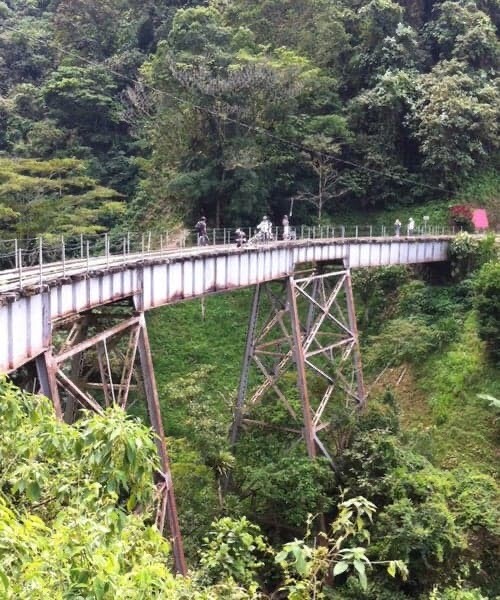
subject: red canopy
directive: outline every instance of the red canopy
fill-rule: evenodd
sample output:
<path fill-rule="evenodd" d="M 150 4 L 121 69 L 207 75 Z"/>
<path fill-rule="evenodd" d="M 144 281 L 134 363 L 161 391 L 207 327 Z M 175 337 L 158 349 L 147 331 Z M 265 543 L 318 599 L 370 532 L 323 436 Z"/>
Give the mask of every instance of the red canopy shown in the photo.
<path fill-rule="evenodd" d="M 473 209 L 472 220 L 476 230 L 487 229 L 489 226 L 487 213 L 485 209 Z"/>

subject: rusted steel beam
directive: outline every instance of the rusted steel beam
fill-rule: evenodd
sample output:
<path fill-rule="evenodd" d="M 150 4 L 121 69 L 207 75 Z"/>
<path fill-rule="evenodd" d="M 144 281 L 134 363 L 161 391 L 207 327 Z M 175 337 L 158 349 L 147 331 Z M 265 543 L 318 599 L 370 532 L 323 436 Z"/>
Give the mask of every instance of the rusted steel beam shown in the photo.
<path fill-rule="evenodd" d="M 164 432 L 153 364 L 144 314 L 142 313 L 139 318 L 140 330 L 138 341 L 138 347 L 142 373 L 149 415 L 152 427 L 156 435 L 156 442 L 160 458 L 161 469 L 165 476 L 166 494 L 164 507 L 166 511 L 170 534 L 172 538 L 174 559 L 176 570 L 183 575 L 188 574 L 184 555 L 182 539 L 179 524 L 173 486 L 171 479 L 170 463 L 167 450 L 166 440 Z"/>
<path fill-rule="evenodd" d="M 131 382 L 138 345 L 140 330 L 139 325 L 130 331 L 129 340 L 126 353 L 124 359 L 122 373 L 120 382 L 120 386 L 118 389 L 118 404 L 124 408 L 125 408 L 127 403 Z"/>
<path fill-rule="evenodd" d="M 96 346 L 96 350 L 99 372 L 102 384 L 102 388 L 104 396 L 105 405 L 108 407 L 112 404 L 112 396 L 110 392 L 111 387 L 114 385 L 110 380 L 109 373 L 107 368 L 103 345 L 104 342 L 98 342 Z"/>
<path fill-rule="evenodd" d="M 103 384 L 99 382 L 90 382 L 86 381 L 85 383 L 85 387 L 89 389 L 95 389 L 102 390 L 103 388 Z M 118 383 L 114 383 L 112 384 L 115 389 L 115 390 L 119 390 L 123 388 L 125 384 Z M 135 384 L 131 384 L 128 386 L 129 390 L 135 390 L 139 387 Z"/>
<path fill-rule="evenodd" d="M 324 410 L 325 410 L 333 392 L 335 389 L 335 385 L 329 385 L 326 390 L 320 403 L 314 414 L 313 421 L 313 426 L 316 434 L 326 424 L 320 425 L 320 420 L 323 414 Z"/>
<path fill-rule="evenodd" d="M 361 408 L 363 408 L 366 404 L 366 393 L 363 375 L 361 354 L 359 346 L 359 338 L 355 310 L 354 298 L 352 288 L 350 270 L 347 275 L 345 283 L 347 307 L 350 329 L 353 333 L 354 340 L 353 355 L 355 375 L 357 384 L 358 401 Z"/>
<path fill-rule="evenodd" d="M 329 351 L 350 344 L 352 344 L 354 340 L 354 336 L 341 340 L 332 344 L 329 344 L 312 351 L 306 351 L 305 353 L 306 359 L 320 354 L 324 354 Z"/>
<path fill-rule="evenodd" d="M 266 379 L 257 389 L 252 395 L 249 404 L 255 405 L 270 388 L 275 381 L 271 379 Z M 281 361 L 277 364 L 275 369 L 276 377 L 277 378 L 289 367 L 292 361 L 293 357 L 293 353 L 291 349 L 283 356 Z M 254 361 L 258 366 L 258 364 L 254 355 Z"/>
<path fill-rule="evenodd" d="M 288 401 L 285 396 L 276 384 L 281 374 L 281 373 L 274 374 L 270 374 L 258 357 L 254 355 L 254 360 L 257 365 L 263 374 L 268 388 L 271 387 L 275 392 L 278 396 L 290 414 L 295 420 L 298 417 Z M 255 404 L 255 401 L 251 403 Z"/>
<path fill-rule="evenodd" d="M 304 436 L 309 457 L 313 459 L 316 455 L 315 433 L 313 426 L 305 366 L 302 333 L 297 305 L 297 299 L 293 277 L 288 278 L 288 298 L 291 316 L 292 333 L 294 345 L 293 351 L 297 370 L 297 383 L 301 399 L 303 416 L 304 432 Z"/>
<path fill-rule="evenodd" d="M 138 324 L 140 319 L 139 316 L 134 316 L 100 333 L 93 336 L 82 342 L 75 345 L 67 351 L 61 353 L 55 357 L 55 361 L 59 364 L 70 358 L 75 354 L 86 350 L 100 342 L 118 334 L 124 331 L 130 327 Z"/>
<path fill-rule="evenodd" d="M 103 349 L 106 365 L 106 371 L 109 384 L 111 384 L 110 387 L 113 406 L 116 402 L 115 391 L 113 385 L 112 372 L 106 339 L 106 338 L 102 340 L 101 345 Z"/>
<path fill-rule="evenodd" d="M 36 370 L 42 393 L 47 397 L 52 400 L 56 417 L 62 420 L 63 416 L 58 387 L 57 386 L 56 375 L 57 367 L 49 350 L 35 358 Z"/>
<path fill-rule="evenodd" d="M 79 321 L 72 326 L 72 330 L 76 327 L 74 334 L 71 341 L 70 346 L 82 342 L 88 334 L 88 320 L 87 316 L 83 316 Z M 82 371 L 83 352 L 78 352 L 71 357 L 71 379 L 74 381 L 80 378 Z M 74 396 L 70 396 L 67 400 L 64 413 L 64 419 L 66 423 L 73 423 L 75 419 L 76 406 Z M 65 346 L 64 350 L 68 350 L 70 348 Z"/>
<path fill-rule="evenodd" d="M 243 412 L 243 408 L 246 397 L 248 385 L 248 378 L 251 362 L 255 349 L 255 336 L 258 313 L 260 304 L 261 290 L 261 285 L 256 285 L 254 291 L 251 309 L 247 331 L 247 336 L 245 350 L 242 365 L 240 379 L 233 423 L 230 436 L 231 445 L 235 444 L 241 424 Z"/>
<path fill-rule="evenodd" d="M 56 377 L 60 386 L 62 387 L 70 394 L 74 397 L 76 401 L 80 403 L 84 408 L 89 409 L 97 413 L 102 415 L 104 411 L 100 405 L 92 398 L 79 389 L 77 385 L 70 379 L 59 369 L 56 374 Z"/>

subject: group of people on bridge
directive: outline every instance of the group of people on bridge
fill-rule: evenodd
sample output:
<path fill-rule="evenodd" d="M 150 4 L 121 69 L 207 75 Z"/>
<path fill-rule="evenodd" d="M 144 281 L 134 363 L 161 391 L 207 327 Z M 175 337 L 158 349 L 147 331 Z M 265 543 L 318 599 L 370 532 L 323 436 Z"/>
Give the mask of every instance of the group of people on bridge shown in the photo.
<path fill-rule="evenodd" d="M 257 226 L 255 235 L 248 240 L 245 232 L 240 228 L 235 229 L 235 240 L 238 247 L 240 247 L 248 241 L 271 241 L 275 239 L 273 232 L 273 226 L 271 221 L 266 214 Z M 207 233 L 207 221 L 205 216 L 202 216 L 195 226 L 197 237 L 197 242 L 198 246 L 203 246 L 208 245 L 209 241 Z M 295 231 L 290 227 L 288 215 L 284 215 L 282 220 L 283 234 L 282 240 L 291 240 L 296 239 Z"/>
<path fill-rule="evenodd" d="M 407 234 L 409 236 L 413 235 L 415 228 L 415 222 L 414 220 L 411 216 L 406 226 Z M 394 225 L 394 232 L 395 236 L 400 236 L 400 233 L 402 225 L 401 221 L 398 219 L 396 219 Z"/>
<path fill-rule="evenodd" d="M 258 242 L 273 241 L 275 237 L 271 220 L 265 215 L 257 226 L 255 235 L 247 239 L 246 233 L 241 228 L 237 228 L 234 233 L 236 243 L 239 248 L 247 242 Z M 207 221 L 205 216 L 202 216 L 195 226 L 197 234 L 197 242 L 198 246 L 203 246 L 208 245 L 209 241 L 207 233 Z M 292 240 L 296 239 L 296 235 L 295 230 L 290 227 L 288 215 L 284 215 L 282 222 L 282 240 Z M 406 232 L 408 236 L 413 235 L 415 230 L 415 221 L 411 216 L 406 225 Z M 394 235 L 399 237 L 401 232 L 402 224 L 400 220 L 396 219 L 394 223 Z"/>

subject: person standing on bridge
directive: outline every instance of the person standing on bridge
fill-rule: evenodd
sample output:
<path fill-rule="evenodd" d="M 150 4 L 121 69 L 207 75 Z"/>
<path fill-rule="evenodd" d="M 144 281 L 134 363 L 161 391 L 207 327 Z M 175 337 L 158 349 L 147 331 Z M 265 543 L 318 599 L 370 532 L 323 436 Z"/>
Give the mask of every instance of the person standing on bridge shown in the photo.
<path fill-rule="evenodd" d="M 284 215 L 282 222 L 283 230 L 283 240 L 288 240 L 290 239 L 290 235 L 289 220 L 287 215 Z"/>
<path fill-rule="evenodd" d="M 200 220 L 196 223 L 195 228 L 197 232 L 197 246 L 203 246 L 208 244 L 206 217 L 202 216 Z"/>
<path fill-rule="evenodd" d="M 396 219 L 394 223 L 394 232 L 395 236 L 400 236 L 401 225 L 402 225 L 401 221 L 398 219 Z"/>
<path fill-rule="evenodd" d="M 415 227 L 415 222 L 413 218 L 411 217 L 410 216 L 407 226 L 407 235 L 410 236 L 413 234 Z"/>
<path fill-rule="evenodd" d="M 262 241 L 267 241 L 271 239 L 271 235 L 272 225 L 270 221 L 267 216 L 264 216 L 261 222 L 257 227 L 262 237 Z"/>

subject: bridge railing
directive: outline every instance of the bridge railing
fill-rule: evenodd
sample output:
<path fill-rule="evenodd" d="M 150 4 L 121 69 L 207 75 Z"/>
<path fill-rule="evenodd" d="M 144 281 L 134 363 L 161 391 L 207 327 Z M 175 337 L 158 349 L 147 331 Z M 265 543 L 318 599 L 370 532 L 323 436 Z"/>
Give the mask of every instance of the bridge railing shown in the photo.
<path fill-rule="evenodd" d="M 58 262 L 58 271 L 64 276 L 67 269 L 89 270 L 98 267 L 104 267 L 117 262 L 126 261 L 128 257 L 139 258 L 143 256 L 167 254 L 180 249 L 199 246 L 196 230 L 178 229 L 173 231 L 123 232 L 118 231 L 94 235 L 60 236 L 50 235 L 21 239 L 0 239 L 0 272 L 15 271 L 19 286 L 23 286 L 23 273 L 29 269 L 32 278 L 34 268 L 38 271 L 40 284 L 51 271 L 51 266 Z M 394 237 L 394 226 L 375 225 L 327 225 L 319 226 L 299 225 L 290 227 L 288 240 L 293 239 L 297 240 Z M 235 228 L 207 228 L 208 246 L 225 246 L 235 244 Z M 445 235 L 453 235 L 456 229 L 443 226 L 425 226 L 415 228 L 412 235 L 428 236 Z M 284 240 L 284 227 L 272 227 L 273 239 L 277 241 Z M 249 241 L 257 233 L 257 228 L 242 228 Z M 407 232 L 403 226 L 400 233 L 403 238 Z"/>

